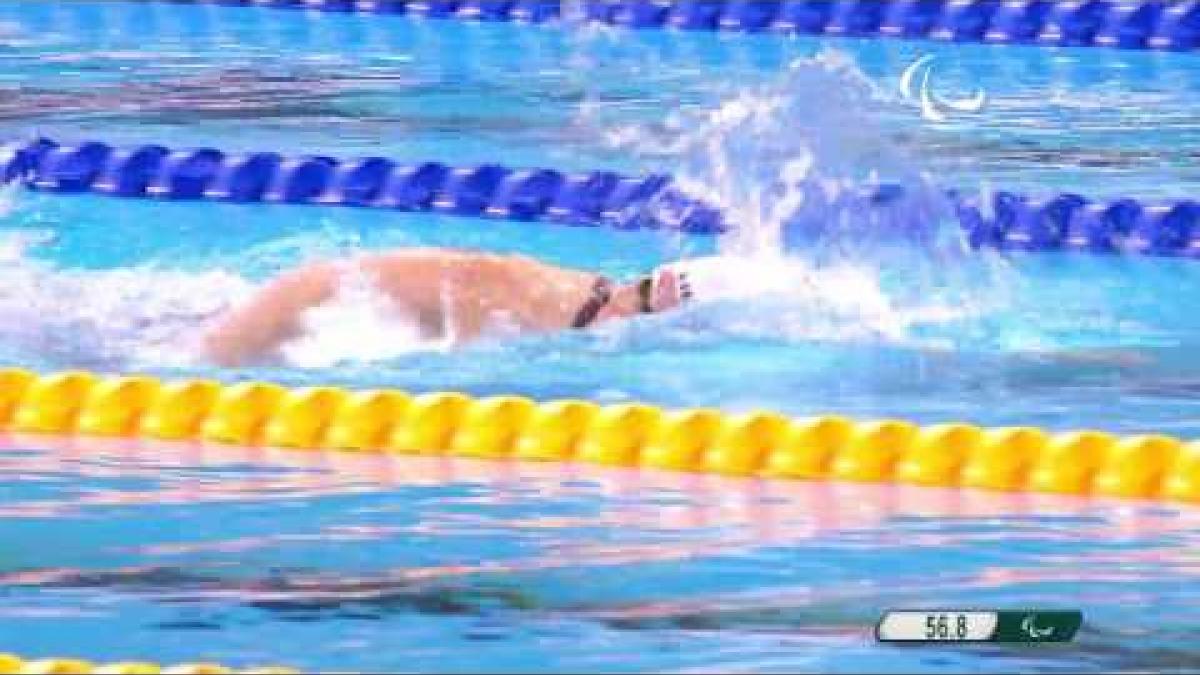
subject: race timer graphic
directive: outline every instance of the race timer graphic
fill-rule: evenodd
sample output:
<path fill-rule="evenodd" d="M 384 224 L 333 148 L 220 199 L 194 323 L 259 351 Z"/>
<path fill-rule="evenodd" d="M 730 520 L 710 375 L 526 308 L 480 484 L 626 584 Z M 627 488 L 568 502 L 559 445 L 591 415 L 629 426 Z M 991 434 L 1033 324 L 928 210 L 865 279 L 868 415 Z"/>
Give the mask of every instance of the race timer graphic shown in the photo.
<path fill-rule="evenodd" d="M 1044 610 L 897 610 L 885 612 L 875 631 L 880 642 L 991 642 L 1014 643 L 1061 643 L 1071 641 L 1080 628 L 1083 619 L 1081 611 Z"/>

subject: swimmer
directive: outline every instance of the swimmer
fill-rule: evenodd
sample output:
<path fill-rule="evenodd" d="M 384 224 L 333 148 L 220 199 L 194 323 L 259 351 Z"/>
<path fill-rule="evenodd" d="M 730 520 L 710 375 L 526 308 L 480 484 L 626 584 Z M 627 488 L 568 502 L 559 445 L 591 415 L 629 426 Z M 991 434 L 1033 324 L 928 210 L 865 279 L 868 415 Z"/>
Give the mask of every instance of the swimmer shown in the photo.
<path fill-rule="evenodd" d="M 286 343 L 303 335 L 305 313 L 335 298 L 343 284 L 354 278 L 366 280 L 395 312 L 416 324 L 423 338 L 458 345 L 480 338 L 491 329 L 512 327 L 522 332 L 548 332 L 584 328 L 617 319 L 668 311 L 695 297 L 708 301 L 778 292 L 781 284 L 796 284 L 797 277 L 772 275 L 763 261 L 711 256 L 670 263 L 623 284 L 594 273 L 547 264 L 528 257 L 449 249 L 414 248 L 364 254 L 353 259 L 313 263 L 282 274 L 257 292 L 248 302 L 222 315 L 203 341 L 207 358 L 221 366 L 242 366 L 274 360 Z M 1145 356 L 1123 349 L 1020 352 L 1018 358 L 1078 367 L 1090 365 L 1129 369 L 1145 364 Z M 925 347 L 926 354 L 934 357 L 942 350 Z"/>
<path fill-rule="evenodd" d="M 587 328 L 606 321 L 671 310 L 691 295 L 691 285 L 677 266 L 666 265 L 628 283 L 619 283 L 590 272 L 551 265 L 527 257 L 448 249 L 415 248 L 363 255 L 353 260 L 310 264 L 284 274 L 267 284 L 247 303 L 224 315 L 204 340 L 208 358 L 222 366 L 241 366 L 272 358 L 284 344 L 303 333 L 303 313 L 332 299 L 348 272 L 357 271 L 401 314 L 413 319 L 424 337 L 460 344 L 479 338 L 493 325 L 504 324 L 528 333 Z"/>

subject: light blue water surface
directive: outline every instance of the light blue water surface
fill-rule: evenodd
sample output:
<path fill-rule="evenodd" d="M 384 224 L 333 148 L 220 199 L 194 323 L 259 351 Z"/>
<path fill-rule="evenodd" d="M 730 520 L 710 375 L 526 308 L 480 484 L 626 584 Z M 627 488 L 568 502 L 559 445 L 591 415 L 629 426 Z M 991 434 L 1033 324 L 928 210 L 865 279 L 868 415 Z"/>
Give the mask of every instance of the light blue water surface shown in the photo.
<path fill-rule="evenodd" d="M 317 670 L 1191 670 L 1197 666 L 1197 535 L 1194 509 L 827 485 L 787 485 L 571 468 L 13 439 L 0 451 L 0 651 L 171 661 L 276 662 Z M 1195 187 L 1198 81 L 1191 56 L 543 28 L 156 4 L 0 2 L 0 134 L 676 173 L 706 161 L 694 148 L 714 138 L 753 171 L 777 168 L 775 155 L 811 149 L 819 169 L 928 174 L 930 182 L 1185 198 Z M 495 339 L 456 351 L 401 344 L 405 338 L 328 327 L 316 349 L 271 368 L 219 370 L 191 352 L 200 326 L 263 279 L 305 260 L 360 250 L 435 244 L 528 254 L 621 277 L 720 245 L 712 239 L 362 209 L 141 202 L 7 191 L 0 221 L 0 354 L 5 364 L 1197 435 L 1199 271 L 1189 260 L 970 253 L 857 238 L 792 252 L 815 285 L 792 296 L 704 306 L 585 333 Z M 870 627 L 887 606 L 1081 607 L 1088 616 L 1079 644 L 1063 648 L 890 649 L 873 643 Z M 925 52 L 938 55 L 937 90 L 952 95 L 982 86 L 990 98 L 983 112 L 923 121 L 896 92 L 903 68 Z M 703 137 L 705 113 L 752 91 L 804 102 L 770 118 L 766 134 Z"/>

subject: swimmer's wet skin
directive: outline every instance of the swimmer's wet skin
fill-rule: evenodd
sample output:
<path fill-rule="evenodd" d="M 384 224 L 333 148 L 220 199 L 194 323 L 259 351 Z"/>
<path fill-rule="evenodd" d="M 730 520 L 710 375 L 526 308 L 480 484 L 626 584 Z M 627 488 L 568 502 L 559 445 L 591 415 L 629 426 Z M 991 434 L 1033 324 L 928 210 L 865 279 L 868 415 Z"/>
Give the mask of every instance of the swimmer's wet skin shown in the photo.
<path fill-rule="evenodd" d="M 599 322 L 674 308 L 686 294 L 670 267 L 661 268 L 652 275 L 628 284 L 615 284 L 590 272 L 554 266 L 526 257 L 446 249 L 420 248 L 370 254 L 351 260 L 316 263 L 286 273 L 271 281 L 251 301 L 227 314 L 205 340 L 208 358 L 223 366 L 245 365 L 270 357 L 284 343 L 301 335 L 303 313 L 332 299 L 345 279 L 358 275 L 387 300 L 395 312 L 417 324 L 424 336 L 458 345 L 478 338 L 499 320 L 524 332 L 546 332 L 587 327 Z"/>

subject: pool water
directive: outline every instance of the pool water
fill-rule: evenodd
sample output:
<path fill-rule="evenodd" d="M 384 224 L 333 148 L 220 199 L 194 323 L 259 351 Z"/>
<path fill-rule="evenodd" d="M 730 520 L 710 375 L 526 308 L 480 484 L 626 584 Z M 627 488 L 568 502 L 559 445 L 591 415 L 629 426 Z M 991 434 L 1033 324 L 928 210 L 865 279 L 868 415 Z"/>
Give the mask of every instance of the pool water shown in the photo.
<path fill-rule="evenodd" d="M 910 185 L 1181 199 L 1196 186 L 1199 79 L 1188 55 L 699 34 L 552 26 L 512 26 L 171 4 L 0 2 L 0 135 L 331 154 L 636 172 L 667 171 L 708 187 L 744 225 L 726 239 L 344 208 L 151 202 L 6 190 L 0 197 L 0 362 L 48 371 L 62 368 L 464 392 L 814 413 L 1198 435 L 1200 321 L 1188 302 L 1200 289 L 1200 271 L 1188 260 L 1047 254 L 1006 256 L 965 250 L 951 222 L 926 223 L 942 235 L 935 246 L 876 237 L 848 211 L 817 245 L 781 244 L 790 225 L 762 184 L 799 165 L 810 179 L 849 183 L 880 177 Z M 287 664 L 310 669 L 497 670 L 1188 670 L 1197 667 L 1197 512 L 1184 507 L 823 484 L 784 484 L 587 469 L 18 437 L 0 448 L 0 521 L 8 551 L 1 564 L 0 648 L 25 654 Z M 662 261 L 734 248 L 762 260 L 778 291 L 574 334 L 496 337 L 457 351 L 389 332 L 349 296 L 311 318 L 310 334 L 274 365 L 223 371 L 203 363 L 192 344 L 206 322 L 278 271 L 304 261 L 362 250 L 415 245 L 462 246 L 517 253 L 622 277 Z M 1054 648 L 904 649 L 874 645 L 870 627 L 887 606 L 1080 607 L 1087 619 L 1078 644 Z M 984 109 L 932 121 L 898 90 L 905 68 L 932 53 L 936 91 L 948 98 L 986 91 Z"/>

